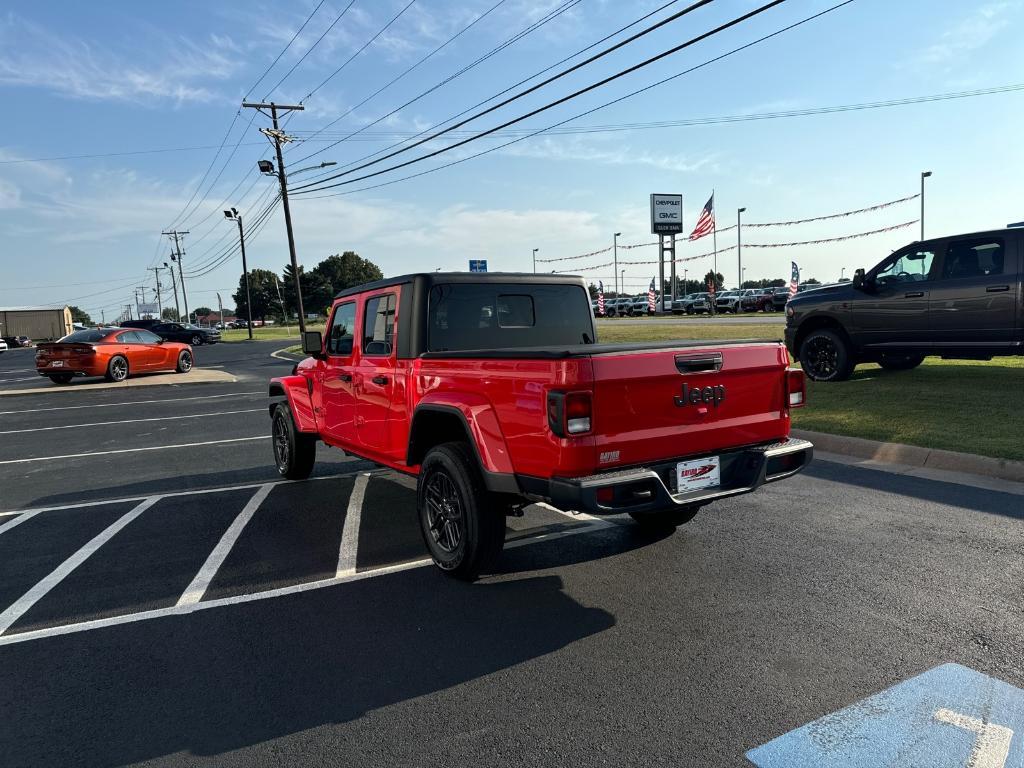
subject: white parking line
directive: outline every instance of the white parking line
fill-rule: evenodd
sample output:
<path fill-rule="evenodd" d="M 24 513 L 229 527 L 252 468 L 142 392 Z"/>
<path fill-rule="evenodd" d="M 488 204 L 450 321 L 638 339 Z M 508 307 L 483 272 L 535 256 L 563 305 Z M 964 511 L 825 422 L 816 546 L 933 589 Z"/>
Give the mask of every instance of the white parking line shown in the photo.
<path fill-rule="evenodd" d="M 348 504 L 340 543 L 339 556 L 335 577 L 339 578 L 355 573 L 359 533 L 363 501 L 370 473 L 363 473 L 356 477 Z"/>
<path fill-rule="evenodd" d="M 67 576 L 83 563 L 105 543 L 146 510 L 159 500 L 155 497 L 151 497 L 142 502 L 109 526 L 87 543 L 3 612 L 0 616 L 0 636 L 16 622 L 19 618 Z"/>
<path fill-rule="evenodd" d="M 195 604 L 201 600 L 214 577 L 228 555 L 244 528 L 274 487 L 271 482 L 260 487 L 225 532 L 199 571 L 177 601 L 178 606 Z"/>
<path fill-rule="evenodd" d="M 0 535 L 10 530 L 38 514 L 39 514 L 38 510 L 33 512 L 28 512 L 20 515 L 0 526 Z"/>
<path fill-rule="evenodd" d="M 169 420 L 188 419 L 259 412 L 267 412 L 266 408 L 251 409 L 194 414 L 189 414 L 173 416 L 123 420 L 81 424 L 75 424 L 2 431 L 0 431 L 0 435 L 4 435 L 77 428 L 107 426 L 133 423 L 165 421 Z"/>
<path fill-rule="evenodd" d="M 11 645 L 45 638 L 134 623 L 164 617 L 185 615 L 204 610 L 225 607 L 317 590 L 357 581 L 396 573 L 429 565 L 432 561 L 428 558 L 417 560 L 355 573 L 350 575 L 297 584 L 266 591 L 234 596 L 123 615 L 34 630 L 8 635 L 0 635 L 0 646 Z M 576 535 L 604 530 L 616 527 L 599 520 L 585 526 L 581 526 L 558 532 L 519 539 L 506 543 L 506 550 Z"/>
<path fill-rule="evenodd" d="M 37 375 L 35 376 L 23 378 L 9 379 L 0 379 L 0 383 L 9 383 L 29 381 L 35 381 L 41 378 Z"/>
<path fill-rule="evenodd" d="M 207 441 L 185 444 L 178 444 L 127 449 L 119 449 L 104 451 L 31 458 L 7 460 L 0 461 L 0 465 L 4 465 L 79 458 L 161 450 L 182 448 L 186 448 L 269 439 L 270 435 L 227 439 L 213 441 Z"/>
<path fill-rule="evenodd" d="M 147 404 L 156 404 L 213 399 L 229 397 L 236 397 L 260 395 L 266 397 L 268 392 L 262 391 L 252 391 L 192 397 L 145 400 L 110 403 L 96 403 L 83 405 L 39 408 L 25 408 L 8 411 L 0 411 L 0 415 L 7 415 L 92 408 L 113 407 Z"/>

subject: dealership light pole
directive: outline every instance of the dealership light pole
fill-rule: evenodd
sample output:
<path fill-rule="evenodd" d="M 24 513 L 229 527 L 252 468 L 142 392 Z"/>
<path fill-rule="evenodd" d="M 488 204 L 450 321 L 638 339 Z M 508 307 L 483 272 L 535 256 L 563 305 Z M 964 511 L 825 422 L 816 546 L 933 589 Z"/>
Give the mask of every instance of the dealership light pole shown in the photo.
<path fill-rule="evenodd" d="M 533 268 L 533 273 L 536 274 L 536 255 L 539 250 L 539 248 L 535 248 L 532 250 Z"/>
<path fill-rule="evenodd" d="M 624 279 L 625 281 L 624 274 L 625 270 L 624 267 L 621 271 L 621 279 L 619 285 L 620 288 L 623 294 L 625 292 L 624 289 L 625 288 L 624 283 Z M 620 295 L 622 294 L 616 294 L 618 295 L 616 296 Z"/>
<path fill-rule="evenodd" d="M 618 278 L 617 255 L 617 238 L 622 235 L 620 231 L 613 234 L 613 278 L 616 283 L 616 295 L 618 295 L 618 284 L 617 286 Z"/>
<path fill-rule="evenodd" d="M 179 323 L 181 319 L 180 311 L 180 307 L 178 299 L 177 285 L 174 274 L 174 269 L 167 262 L 163 262 L 164 266 L 169 272 L 172 284 L 173 294 L 174 292 L 176 319 Z"/>
<path fill-rule="evenodd" d="M 244 234 L 242 215 L 233 207 L 229 210 L 224 210 L 225 219 L 236 221 L 239 233 L 242 262 L 246 296 L 247 318 L 248 334 L 249 340 L 253 340 L 252 315 L 250 284 L 250 279 L 247 267 Z"/>
<path fill-rule="evenodd" d="M 738 276 L 739 284 L 737 288 L 742 288 L 742 267 L 741 244 L 741 214 L 746 211 L 745 207 L 737 209 L 737 248 L 738 270 Z"/>
<path fill-rule="evenodd" d="M 924 222 L 925 218 L 925 179 L 932 175 L 932 171 L 926 171 L 921 173 L 921 183 L 920 202 L 921 206 L 920 223 L 920 239 L 922 242 L 925 238 L 925 226 Z"/>

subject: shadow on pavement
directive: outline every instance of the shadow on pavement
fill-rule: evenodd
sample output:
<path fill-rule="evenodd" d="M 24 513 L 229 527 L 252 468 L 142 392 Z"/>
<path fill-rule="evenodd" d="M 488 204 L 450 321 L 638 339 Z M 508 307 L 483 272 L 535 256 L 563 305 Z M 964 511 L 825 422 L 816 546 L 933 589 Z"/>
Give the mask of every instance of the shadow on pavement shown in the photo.
<path fill-rule="evenodd" d="M 454 582 L 427 568 L 410 571 L 280 598 L 47 639 L 0 648 L 0 738 L 8 765 L 121 765 L 179 753 L 212 756 L 321 726 L 356 720 L 369 711 L 456 686 L 548 654 L 615 626 L 614 616 L 602 610 L 584 607 L 563 592 L 561 578 L 548 576 L 470 585 Z"/>
<path fill-rule="evenodd" d="M 899 495 L 909 496 L 926 501 L 1024 520 L 1024 500 L 1021 496 L 952 483 L 905 475 L 899 475 L 867 468 L 820 461 L 816 461 L 805 470 L 806 474 L 817 478 Z"/>

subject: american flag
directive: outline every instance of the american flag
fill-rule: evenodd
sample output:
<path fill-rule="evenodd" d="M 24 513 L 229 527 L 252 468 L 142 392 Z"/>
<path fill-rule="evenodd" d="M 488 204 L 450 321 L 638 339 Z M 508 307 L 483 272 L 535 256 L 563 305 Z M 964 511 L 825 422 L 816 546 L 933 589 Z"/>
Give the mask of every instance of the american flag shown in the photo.
<path fill-rule="evenodd" d="M 791 262 L 791 279 L 789 285 L 788 299 L 792 299 L 797 294 L 799 285 L 800 276 L 799 267 L 795 262 Z"/>
<path fill-rule="evenodd" d="M 694 241 L 713 232 L 715 227 L 714 210 L 714 194 L 712 194 L 703 209 L 689 238 L 690 241 Z"/>
<path fill-rule="evenodd" d="M 605 312 L 605 301 L 603 285 L 603 281 L 599 281 L 597 297 L 597 306 L 599 315 L 604 316 Z"/>
<path fill-rule="evenodd" d="M 655 280 L 655 278 L 652 278 L 649 288 L 648 293 L 648 311 L 652 313 L 655 311 L 656 307 Z"/>

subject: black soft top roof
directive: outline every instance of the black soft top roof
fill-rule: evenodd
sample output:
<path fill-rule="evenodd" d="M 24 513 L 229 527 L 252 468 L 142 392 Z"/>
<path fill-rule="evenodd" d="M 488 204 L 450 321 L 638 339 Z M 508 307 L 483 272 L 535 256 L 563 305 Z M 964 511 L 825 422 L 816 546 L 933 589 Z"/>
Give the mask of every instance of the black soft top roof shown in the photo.
<path fill-rule="evenodd" d="M 334 298 L 341 298 L 396 285 L 421 283 L 427 291 L 436 283 L 510 283 L 548 285 L 555 284 L 580 285 L 584 279 L 580 276 L 544 273 L 498 272 L 478 273 L 470 272 L 430 272 L 403 275 L 363 284 L 338 292 Z"/>

